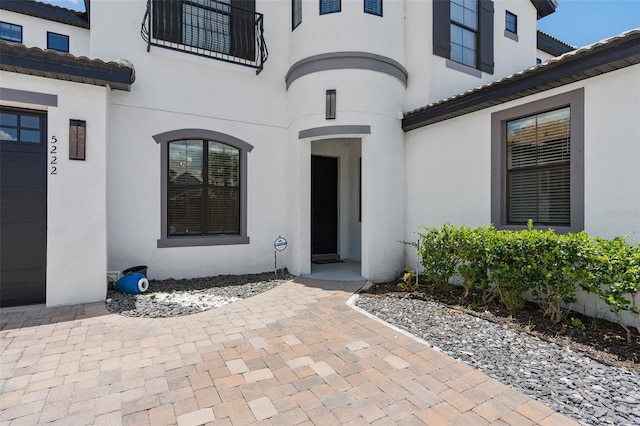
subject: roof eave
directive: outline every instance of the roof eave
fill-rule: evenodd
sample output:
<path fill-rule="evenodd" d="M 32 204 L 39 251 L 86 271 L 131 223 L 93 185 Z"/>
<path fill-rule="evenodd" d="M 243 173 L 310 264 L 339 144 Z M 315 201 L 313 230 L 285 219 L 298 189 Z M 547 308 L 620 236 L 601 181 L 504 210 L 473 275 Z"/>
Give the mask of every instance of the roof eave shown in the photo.
<path fill-rule="evenodd" d="M 531 2 L 535 7 L 537 11 L 537 19 L 540 19 L 553 13 L 554 13 L 558 4 L 555 0 L 531 0 Z"/>
<path fill-rule="evenodd" d="M 0 9 L 48 20 L 78 27 L 89 29 L 90 25 L 87 12 L 80 12 L 58 6 L 31 0 L 2 0 L 0 3 Z"/>
<path fill-rule="evenodd" d="M 132 69 L 124 66 L 116 66 L 105 62 L 74 57 L 70 55 L 62 55 L 58 58 L 53 58 L 49 55 L 35 53 L 25 49 L 5 49 L 0 50 L 0 70 L 75 82 L 109 87 L 118 90 L 129 91 L 135 77 Z"/>
<path fill-rule="evenodd" d="M 640 63 L 640 31 L 631 37 L 623 38 L 614 44 L 605 46 L 570 56 L 558 61 L 524 71 L 523 73 L 509 78 L 505 81 L 479 88 L 451 99 L 408 113 L 402 121 L 402 127 L 404 131 L 408 131 L 466 114 L 506 102 L 527 96 Z"/>

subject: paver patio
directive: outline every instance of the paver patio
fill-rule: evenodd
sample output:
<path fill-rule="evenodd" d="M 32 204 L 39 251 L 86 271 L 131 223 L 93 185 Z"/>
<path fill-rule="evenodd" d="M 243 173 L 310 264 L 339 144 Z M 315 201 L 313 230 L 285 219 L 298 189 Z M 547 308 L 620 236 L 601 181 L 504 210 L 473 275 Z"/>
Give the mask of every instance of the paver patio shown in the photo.
<path fill-rule="evenodd" d="M 128 318 L 107 312 L 103 303 L 48 309 L 41 307 L 0 309 L 0 352 L 0 425 L 10 424 L 127 425 L 273 424 L 278 425 L 386 424 L 471 425 L 497 424 L 522 425 L 572 425 L 577 423 L 514 390 L 400 332 L 346 305 L 346 300 L 363 282 L 332 282 L 298 278 L 266 293 L 196 315 L 163 319 Z"/>

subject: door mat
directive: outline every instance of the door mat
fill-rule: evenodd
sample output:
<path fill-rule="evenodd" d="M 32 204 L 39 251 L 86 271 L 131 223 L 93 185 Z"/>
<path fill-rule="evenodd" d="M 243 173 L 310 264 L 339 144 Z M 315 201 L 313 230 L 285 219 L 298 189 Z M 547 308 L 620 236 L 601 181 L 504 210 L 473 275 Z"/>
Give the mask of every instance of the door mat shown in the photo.
<path fill-rule="evenodd" d="M 337 259 L 327 259 L 325 260 L 315 260 L 311 262 L 314 264 L 324 264 L 339 263 L 343 263 L 344 261 Z"/>

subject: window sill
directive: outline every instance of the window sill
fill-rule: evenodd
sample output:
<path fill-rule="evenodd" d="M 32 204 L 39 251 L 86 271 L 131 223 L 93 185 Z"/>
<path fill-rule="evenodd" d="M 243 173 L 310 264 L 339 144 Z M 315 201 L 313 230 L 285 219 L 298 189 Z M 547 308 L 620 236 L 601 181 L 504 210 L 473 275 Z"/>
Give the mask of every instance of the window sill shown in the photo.
<path fill-rule="evenodd" d="M 533 229 L 545 231 L 545 230 L 552 229 L 558 234 L 576 233 L 585 230 L 579 227 L 566 226 L 540 225 L 534 225 Z M 519 231 L 528 229 L 528 225 L 505 224 L 503 225 L 495 225 L 496 229 L 502 230 Z"/>
<path fill-rule="evenodd" d="M 504 35 L 505 37 L 517 42 L 519 41 L 519 38 L 517 34 L 505 29 L 504 31 Z"/>
<path fill-rule="evenodd" d="M 446 59 L 446 67 L 457 71 L 462 72 L 475 77 L 480 78 L 482 77 L 482 72 L 477 69 L 449 59 Z"/>
<path fill-rule="evenodd" d="M 157 247 L 160 248 L 185 247 L 209 246 L 226 245 L 236 245 L 249 244 L 251 239 L 247 236 L 202 236 L 194 237 L 186 236 L 184 237 L 180 237 L 162 238 L 157 241 Z"/>

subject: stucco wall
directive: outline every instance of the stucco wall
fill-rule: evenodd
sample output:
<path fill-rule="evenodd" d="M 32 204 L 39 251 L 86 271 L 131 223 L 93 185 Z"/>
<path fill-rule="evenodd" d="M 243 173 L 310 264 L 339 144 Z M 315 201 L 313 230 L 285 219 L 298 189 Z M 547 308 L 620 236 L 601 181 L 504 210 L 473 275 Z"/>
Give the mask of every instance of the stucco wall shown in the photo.
<path fill-rule="evenodd" d="M 89 43 L 90 31 L 87 29 L 61 23 L 4 10 L 0 10 L 0 20 L 13 24 L 22 26 L 22 30 L 23 44 L 28 47 L 38 47 L 44 50 L 47 48 L 47 32 L 51 32 L 69 36 L 69 53 L 78 56 L 89 56 Z"/>
<path fill-rule="evenodd" d="M 447 59 L 433 55 L 433 34 L 432 30 L 433 14 L 432 1 L 406 0 L 406 7 L 406 66 L 409 72 L 409 84 L 406 101 L 406 110 L 411 110 L 482 85 L 534 65 L 536 56 L 536 9 L 529 0 L 512 1 L 494 0 L 494 59 L 495 67 L 493 75 L 483 72 L 480 78 L 446 67 Z M 518 16 L 518 42 L 514 41 L 504 36 L 506 9 Z"/>
<path fill-rule="evenodd" d="M 405 166 L 406 179 L 405 236 L 412 241 L 420 226 L 437 227 L 446 222 L 458 225 L 477 226 L 490 224 L 491 192 L 491 161 L 490 157 L 491 137 L 491 113 L 584 87 L 585 116 L 584 169 L 584 229 L 589 235 L 610 238 L 625 236 L 632 243 L 640 241 L 640 143 L 640 81 L 637 77 L 640 70 L 640 65 L 630 67 L 456 118 L 417 129 L 406 133 Z M 580 295 L 580 304 L 572 306 L 577 311 L 610 316 L 607 307 L 592 297 Z M 409 246 L 405 251 L 407 265 L 415 267 L 417 259 L 413 249 Z"/>
<path fill-rule="evenodd" d="M 323 53 L 350 51 L 366 52 L 389 57 L 403 64 L 405 53 L 405 39 L 404 35 L 405 15 L 405 2 L 400 0 L 383 2 L 383 17 L 364 13 L 362 1 L 342 0 L 341 12 L 319 15 L 319 2 L 315 0 L 302 0 L 302 22 L 290 35 L 290 47 L 289 54 L 290 64 L 307 57 Z M 290 7 L 291 1 L 287 1 L 289 8 L 287 15 L 291 16 Z M 291 26 L 289 18 L 289 30 Z"/>
<path fill-rule="evenodd" d="M 403 164 L 404 152 L 403 135 L 400 126 L 401 111 L 405 88 L 401 81 L 391 75 L 369 70 L 329 70 L 306 75 L 293 82 L 288 91 L 290 160 L 295 170 L 290 179 L 290 200 L 294 217 L 293 224 L 299 244 L 296 248 L 297 256 L 293 262 L 294 270 L 307 274 L 310 270 L 310 228 L 309 224 L 310 206 L 309 190 L 310 186 L 309 159 L 312 141 L 340 138 L 358 138 L 362 140 L 362 209 L 361 238 L 362 275 L 376 282 L 391 279 L 401 270 L 403 251 L 401 245 L 395 242 L 402 239 L 403 225 L 402 213 L 404 178 Z M 333 126 L 370 126 L 370 134 L 336 134 L 315 138 L 299 138 L 299 131 Z M 336 89 L 336 119 L 325 120 L 325 93 L 326 89 Z"/>
<path fill-rule="evenodd" d="M 47 111 L 47 137 L 50 153 L 52 145 L 57 146 L 57 156 L 56 174 L 52 175 L 49 168 L 47 187 L 47 243 L 46 276 L 46 306 L 55 306 L 98 301 L 104 299 L 106 292 L 106 138 L 107 88 L 35 77 L 13 73 L 1 72 L 0 77 L 3 87 L 58 96 L 58 107 L 2 102 L 6 105 Z M 85 120 L 87 124 L 86 161 L 69 160 L 69 119 Z M 57 143 L 52 144 L 53 136 L 57 138 Z M 49 163 L 53 158 L 49 153 Z"/>

